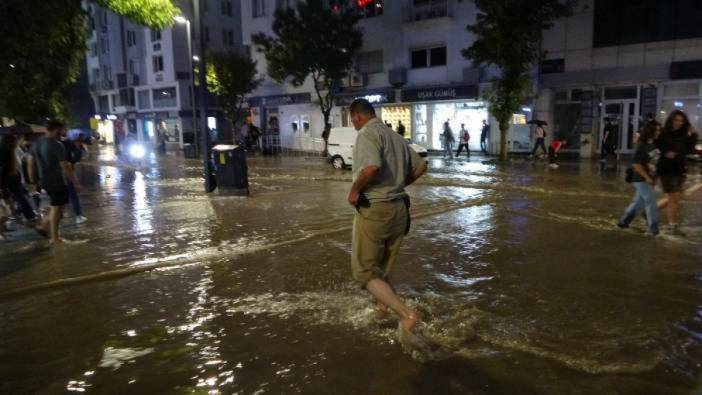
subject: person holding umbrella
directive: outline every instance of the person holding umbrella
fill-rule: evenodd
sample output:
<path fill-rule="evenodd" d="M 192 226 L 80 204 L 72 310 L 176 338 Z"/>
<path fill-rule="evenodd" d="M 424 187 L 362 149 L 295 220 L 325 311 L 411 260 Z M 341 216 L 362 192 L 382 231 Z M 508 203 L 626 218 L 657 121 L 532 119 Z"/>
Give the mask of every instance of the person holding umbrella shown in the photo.
<path fill-rule="evenodd" d="M 535 156 L 537 149 L 541 147 L 543 154 L 547 154 L 547 150 L 545 146 L 545 137 L 546 133 L 543 127 L 547 125 L 546 121 L 537 120 L 533 120 L 528 123 L 535 125 L 534 134 L 534 147 L 532 151 L 531 156 Z"/>

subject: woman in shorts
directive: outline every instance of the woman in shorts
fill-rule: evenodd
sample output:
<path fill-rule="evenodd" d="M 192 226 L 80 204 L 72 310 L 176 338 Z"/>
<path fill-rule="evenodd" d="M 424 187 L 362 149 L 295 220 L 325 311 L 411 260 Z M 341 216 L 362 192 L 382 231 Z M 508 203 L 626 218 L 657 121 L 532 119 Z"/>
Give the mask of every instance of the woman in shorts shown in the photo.
<path fill-rule="evenodd" d="M 693 152 L 698 135 L 690 123 L 688 116 L 682 110 L 676 110 L 671 113 L 666 122 L 661 134 L 655 143 L 661 152 L 661 158 L 658 163 L 658 174 L 661 180 L 662 187 L 667 199 L 667 218 L 673 234 L 681 234 L 680 225 L 681 197 L 687 171 L 686 163 L 687 155 Z"/>

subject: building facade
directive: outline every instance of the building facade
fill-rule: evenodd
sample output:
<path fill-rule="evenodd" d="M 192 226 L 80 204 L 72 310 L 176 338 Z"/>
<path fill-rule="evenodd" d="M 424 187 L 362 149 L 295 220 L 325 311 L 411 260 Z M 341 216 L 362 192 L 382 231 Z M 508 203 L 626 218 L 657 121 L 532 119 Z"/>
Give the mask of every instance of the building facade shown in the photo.
<path fill-rule="evenodd" d="M 106 142 L 112 143 L 130 133 L 134 135 L 141 141 L 154 142 L 159 132 L 165 135 L 169 145 L 179 146 L 194 141 L 196 126 L 193 118 L 191 56 L 197 61 L 198 35 L 194 27 L 186 23 L 176 23 L 170 27 L 158 30 L 136 25 L 126 19 L 90 3 L 86 8 L 90 17 L 90 33 L 86 60 L 92 98 L 95 102 L 97 130 Z M 237 0 L 199 0 L 204 2 L 203 26 L 208 50 L 241 50 L 240 8 Z M 208 112 L 208 125 L 214 136 L 223 135 L 228 126 L 214 105 Z M 181 1 L 180 8 L 188 22 L 193 20 L 193 0 Z M 188 47 L 188 34 L 193 44 Z"/>
<path fill-rule="evenodd" d="M 604 0 L 580 0 L 577 12 L 571 17 L 559 21 L 551 31 L 545 33 L 543 44 L 548 56 L 541 66 L 538 84 L 540 88 L 536 103 L 536 115 L 548 121 L 553 133 L 569 140 L 569 146 L 584 157 L 589 157 L 599 151 L 604 125 L 609 122 L 617 132 L 620 152 L 631 153 L 634 148 L 634 135 L 648 113 L 662 121 L 675 109 L 685 110 L 698 131 L 702 126 L 701 109 L 702 67 L 702 2 L 691 0 L 624 0 L 615 2 Z"/>
<path fill-rule="evenodd" d="M 359 13 L 363 16 L 358 26 L 364 32 L 364 44 L 357 56 L 353 69 L 343 85 L 331 117 L 332 127 L 350 125 L 347 107 L 356 97 L 365 97 L 375 104 L 380 117 L 396 129 L 399 121 L 405 126 L 407 138 L 430 149 L 440 149 L 444 123 L 448 122 L 455 134 L 463 123 L 472 136 L 471 149 L 479 149 L 479 139 L 483 120 L 489 120 L 486 104 L 480 98 L 480 92 L 493 75 L 489 70 L 477 68 L 461 56 L 461 50 L 471 45 L 472 37 L 465 27 L 475 20 L 476 10 L 473 2 L 456 0 L 375 0 L 355 3 Z M 322 150 L 321 134 L 324 126 L 321 112 L 314 102 L 313 82 L 309 81 L 300 87 L 279 84 L 267 78 L 265 56 L 252 49 L 252 55 L 258 63 L 259 71 L 265 83 L 249 99 L 254 123 L 277 137 L 283 147 L 304 150 Z M 242 0 L 242 38 L 245 45 L 252 45 L 251 36 L 259 32 L 272 35 L 271 26 L 276 8 L 294 6 L 294 1 L 270 0 Z M 529 135 L 528 128 L 525 124 L 531 109 L 525 106 L 523 114 L 516 114 L 513 133 Z M 491 139 L 495 142 L 491 149 L 496 152 L 498 139 Z M 524 140 L 524 149 L 528 148 L 529 141 Z M 512 144 L 519 149 L 520 143 Z"/>

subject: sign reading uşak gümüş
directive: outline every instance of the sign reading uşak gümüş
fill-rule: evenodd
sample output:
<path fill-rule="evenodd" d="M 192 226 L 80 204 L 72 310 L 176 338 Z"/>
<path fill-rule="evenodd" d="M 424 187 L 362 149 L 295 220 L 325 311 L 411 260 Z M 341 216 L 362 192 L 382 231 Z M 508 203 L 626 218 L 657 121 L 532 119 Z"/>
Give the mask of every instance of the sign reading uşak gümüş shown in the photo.
<path fill-rule="evenodd" d="M 403 89 L 401 92 L 401 98 L 403 102 L 418 102 L 444 100 L 469 99 L 476 99 L 478 96 L 478 89 L 477 85 L 451 85 L 449 86 L 442 86 L 422 88 L 413 88 Z"/>

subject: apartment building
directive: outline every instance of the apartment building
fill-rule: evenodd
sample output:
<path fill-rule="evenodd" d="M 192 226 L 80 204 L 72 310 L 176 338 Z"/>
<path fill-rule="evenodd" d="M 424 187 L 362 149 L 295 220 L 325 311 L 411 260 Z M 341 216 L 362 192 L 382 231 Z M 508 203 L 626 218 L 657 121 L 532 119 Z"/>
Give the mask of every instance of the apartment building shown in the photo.
<path fill-rule="evenodd" d="M 543 48 L 548 51 L 546 60 L 541 66 L 539 82 L 540 89 L 536 104 L 536 115 L 550 122 L 552 132 L 568 139 L 571 147 L 585 157 L 590 157 L 599 150 L 604 122 L 610 122 L 618 133 L 620 152 L 629 153 L 634 149 L 633 137 L 644 117 L 649 113 L 663 121 L 674 108 L 686 111 L 697 129 L 702 131 L 702 23 L 702 2 L 694 0 L 581 0 L 578 10 L 572 17 L 561 20 L 544 37 Z"/>
<path fill-rule="evenodd" d="M 461 50 L 471 44 L 473 36 L 465 29 L 468 24 L 474 22 L 476 11 L 474 2 L 455 0 L 367 0 L 353 3 L 362 17 L 358 27 L 364 32 L 364 44 L 335 104 L 331 119 L 332 126 L 345 126 L 350 124 L 347 107 L 356 97 L 365 97 L 376 105 L 380 117 L 395 128 L 401 120 L 412 140 L 431 149 L 440 149 L 440 134 L 446 121 L 455 131 L 464 123 L 474 137 L 471 142 L 472 149 L 479 149 L 479 137 L 483 121 L 489 118 L 486 104 L 480 100 L 480 88 L 491 78 L 489 71 L 476 68 L 461 55 Z M 254 122 L 269 133 L 278 135 L 284 147 L 305 150 L 319 150 L 323 147 L 321 137 L 323 118 L 315 100 L 312 82 L 308 80 L 301 88 L 278 84 L 266 77 L 266 62 L 263 55 L 252 50 L 252 55 L 258 63 L 260 74 L 266 80 L 249 100 Z M 295 0 L 242 0 L 242 38 L 245 45 L 251 45 L 251 35 L 260 32 L 270 34 L 274 11 L 280 7 L 292 7 Z M 525 124 L 530 108 L 524 108 L 525 112 L 515 118 L 523 120 L 526 137 L 529 129 Z"/>
<path fill-rule="evenodd" d="M 192 25 L 176 23 L 172 26 L 160 30 L 145 28 L 91 3 L 86 5 L 90 18 L 90 35 L 86 60 L 89 77 L 91 95 L 95 103 L 97 130 L 109 144 L 129 133 L 135 134 L 140 141 L 154 141 L 159 131 L 163 132 L 167 137 L 169 145 L 181 146 L 194 140 L 196 127 L 193 118 L 192 94 L 193 90 L 190 55 L 188 44 L 188 29 L 193 43 L 191 49 L 196 60 L 199 36 Z M 204 5 L 203 24 L 208 50 L 241 50 L 240 8 L 237 0 L 200 0 Z M 215 103 L 208 112 L 208 126 L 215 137 L 226 134 L 228 127 Z M 187 20 L 193 21 L 193 0 L 181 1 L 180 8 Z"/>

